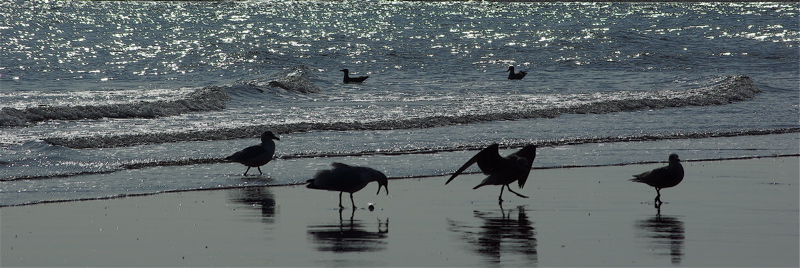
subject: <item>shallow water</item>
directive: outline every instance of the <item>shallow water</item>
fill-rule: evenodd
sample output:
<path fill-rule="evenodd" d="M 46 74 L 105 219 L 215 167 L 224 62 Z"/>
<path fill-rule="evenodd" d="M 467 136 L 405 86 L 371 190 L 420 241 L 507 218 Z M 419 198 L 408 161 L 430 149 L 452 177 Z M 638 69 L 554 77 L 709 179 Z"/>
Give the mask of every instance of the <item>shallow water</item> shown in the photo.
<path fill-rule="evenodd" d="M 452 171 L 476 150 L 494 142 L 510 149 L 534 142 L 544 148 L 534 167 L 597 165 L 661 161 L 672 151 L 689 160 L 798 154 L 798 27 L 796 5 L 765 3 L 511 3 L 354 1 L 338 2 L 299 1 L 205 2 L 89 2 L 11 1 L 0 4 L 5 23 L 0 36 L 1 55 L 0 72 L 0 172 L 4 206 L 49 201 L 99 198 L 190 189 L 235 187 L 251 184 L 289 184 L 301 182 L 332 161 L 350 161 L 379 168 L 394 177 L 441 175 Z M 264 167 L 270 175 L 242 179 L 237 164 L 219 164 L 225 156 L 258 142 L 256 138 L 267 128 L 280 135 L 276 160 Z M 370 77 L 364 84 L 341 84 L 341 68 Z M 504 71 L 511 64 L 530 73 L 521 81 L 508 81 Z M 164 179 L 159 171 L 178 169 L 187 175 Z M 268 86 L 269 81 L 280 81 L 290 90 Z"/>

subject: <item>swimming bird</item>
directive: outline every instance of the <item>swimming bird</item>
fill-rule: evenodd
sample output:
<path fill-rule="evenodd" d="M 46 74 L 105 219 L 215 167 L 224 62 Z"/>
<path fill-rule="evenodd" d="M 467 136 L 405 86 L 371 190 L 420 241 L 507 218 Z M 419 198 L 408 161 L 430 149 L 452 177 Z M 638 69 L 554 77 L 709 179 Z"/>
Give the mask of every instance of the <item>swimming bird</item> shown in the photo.
<path fill-rule="evenodd" d="M 314 178 L 307 181 L 307 188 L 332 191 L 339 191 L 339 207 L 344 208 L 341 201 L 342 197 L 342 193 L 347 192 L 350 194 L 351 203 L 353 208 L 356 208 L 353 198 L 353 193 L 363 189 L 369 182 L 378 181 L 378 192 L 375 194 L 379 194 L 381 188 L 383 186 L 388 196 L 388 179 L 383 173 L 374 169 L 366 167 L 352 166 L 341 163 L 335 162 L 330 165 L 334 168 L 327 170 L 320 170 L 314 176 Z"/>
<path fill-rule="evenodd" d="M 447 184 L 469 167 L 476 162 L 483 173 L 489 176 L 484 179 L 481 183 L 472 189 L 476 189 L 486 185 L 501 185 L 501 192 L 498 200 L 502 202 L 502 196 L 503 192 L 506 187 L 513 193 L 522 198 L 528 198 L 528 197 L 515 192 L 510 188 L 510 184 L 517 180 L 520 189 L 523 188 L 532 167 L 533 162 L 536 156 L 537 145 L 529 145 L 514 153 L 505 157 L 499 156 L 499 144 L 492 144 L 477 154 L 468 161 L 451 176 L 446 183 Z"/>
<path fill-rule="evenodd" d="M 366 76 L 350 77 L 349 74 L 349 69 L 343 69 L 339 71 L 345 72 L 344 73 L 343 83 L 347 84 L 348 83 L 360 83 L 367 79 L 370 76 Z"/>
<path fill-rule="evenodd" d="M 684 170 L 680 162 L 679 156 L 673 153 L 669 155 L 669 162 L 668 166 L 657 168 L 634 176 L 630 181 L 643 183 L 656 188 L 657 195 L 654 201 L 656 204 L 656 208 L 659 208 L 660 204 L 663 203 L 660 199 L 660 190 L 663 188 L 673 187 L 679 184 L 684 178 Z"/>
<path fill-rule="evenodd" d="M 507 71 L 509 72 L 508 79 L 511 80 L 520 80 L 524 78 L 526 76 L 527 72 L 523 71 L 520 71 L 516 73 L 514 71 L 514 66 L 509 66 L 508 70 Z"/>
<path fill-rule="evenodd" d="M 224 159 L 234 162 L 240 163 L 248 167 L 243 176 L 246 176 L 251 167 L 257 167 L 260 174 L 263 174 L 260 167 L 270 162 L 273 158 L 275 150 L 275 143 L 271 140 L 281 140 L 270 131 L 265 131 L 261 136 L 261 143 L 262 144 L 248 147 Z"/>

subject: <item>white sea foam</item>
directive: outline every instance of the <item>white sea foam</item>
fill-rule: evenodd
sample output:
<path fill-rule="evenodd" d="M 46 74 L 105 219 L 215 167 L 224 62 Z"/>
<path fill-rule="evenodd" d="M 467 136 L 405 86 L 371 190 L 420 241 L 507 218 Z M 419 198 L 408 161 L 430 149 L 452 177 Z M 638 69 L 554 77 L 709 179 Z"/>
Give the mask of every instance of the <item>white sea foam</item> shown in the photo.
<path fill-rule="evenodd" d="M 182 99 L 173 98 L 169 100 L 143 101 L 130 100 L 125 102 L 119 101 L 109 103 L 72 106 L 42 106 L 19 109 L 6 107 L 0 109 L 0 127 L 19 126 L 27 126 L 37 122 L 52 120 L 74 120 L 108 118 L 150 118 L 175 115 L 189 112 L 219 110 L 225 108 L 225 103 L 229 98 L 222 88 L 212 86 L 195 90 Z"/>

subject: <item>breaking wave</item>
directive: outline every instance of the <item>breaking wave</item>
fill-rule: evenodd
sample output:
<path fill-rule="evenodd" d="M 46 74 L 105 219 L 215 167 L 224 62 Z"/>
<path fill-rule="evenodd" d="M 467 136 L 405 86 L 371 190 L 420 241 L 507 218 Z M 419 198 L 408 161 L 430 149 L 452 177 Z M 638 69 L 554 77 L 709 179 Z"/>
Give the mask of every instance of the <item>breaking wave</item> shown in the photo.
<path fill-rule="evenodd" d="M 280 88 L 287 91 L 302 93 L 320 93 L 322 90 L 312 82 L 313 74 L 309 68 L 305 66 L 295 66 L 283 72 L 274 75 L 272 80 L 266 81 L 252 81 L 247 84 L 263 92 L 267 90 L 263 90 L 268 87 L 275 88 Z"/>
<path fill-rule="evenodd" d="M 215 86 L 209 86 L 193 91 L 187 98 L 177 100 L 99 105 L 65 106 L 55 106 L 33 107 L 21 109 L 6 107 L 0 109 L 0 127 L 15 127 L 28 126 L 35 123 L 50 120 L 75 120 L 109 118 L 151 118 L 177 115 L 190 112 L 220 110 L 225 108 L 226 101 L 230 99 L 227 94 L 222 88 Z"/>
<path fill-rule="evenodd" d="M 531 118 L 553 118 L 563 114 L 601 114 L 649 109 L 660 109 L 674 107 L 716 105 L 723 105 L 752 98 L 761 91 L 757 88 L 747 76 L 740 75 L 728 77 L 712 85 L 686 90 L 670 90 L 647 92 L 620 92 L 569 95 L 570 103 L 551 107 L 536 107 L 507 111 L 482 112 L 478 111 L 458 115 L 412 116 L 400 119 L 365 121 L 311 122 L 253 125 L 249 126 L 181 132 L 172 132 L 113 135 L 101 135 L 78 137 L 52 137 L 44 139 L 48 143 L 77 149 L 90 148 L 106 148 L 165 143 L 187 141 L 201 141 L 235 139 L 257 137 L 267 129 L 279 134 L 313 131 L 346 131 L 408 129 L 428 128 L 493 121 L 526 119 Z"/>

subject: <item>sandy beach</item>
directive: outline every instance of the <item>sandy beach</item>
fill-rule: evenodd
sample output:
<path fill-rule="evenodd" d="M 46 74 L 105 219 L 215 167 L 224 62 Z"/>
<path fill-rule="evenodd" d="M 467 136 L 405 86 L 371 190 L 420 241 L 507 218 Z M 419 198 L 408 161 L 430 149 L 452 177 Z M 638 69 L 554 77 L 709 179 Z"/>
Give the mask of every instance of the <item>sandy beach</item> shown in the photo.
<path fill-rule="evenodd" d="M 317 266 L 439 266 L 461 267 L 510 266 L 767 266 L 798 267 L 798 215 L 798 157 L 772 158 L 700 162 L 685 162 L 686 178 L 678 187 L 661 190 L 664 203 L 659 212 L 652 206 L 655 190 L 643 184 L 628 182 L 630 176 L 664 164 L 575 168 L 537 169 L 532 172 L 525 188 L 517 191 L 531 197 L 523 199 L 506 192 L 502 205 L 497 202 L 499 187 L 472 188 L 482 179 L 482 175 L 463 175 L 445 186 L 446 177 L 389 180 L 389 195 L 375 195 L 376 183 L 355 194 L 356 205 L 364 208 L 338 210 L 338 193 L 308 189 L 303 186 L 260 187 L 209 191 L 180 192 L 118 199 L 44 204 L 1 208 L 0 215 L 2 223 L 0 264 L 4 267 L 52 266 L 179 267 L 232 266 L 236 267 Z M 366 209 L 369 203 L 374 203 L 375 211 Z M 350 204 L 346 194 L 343 203 Z"/>

